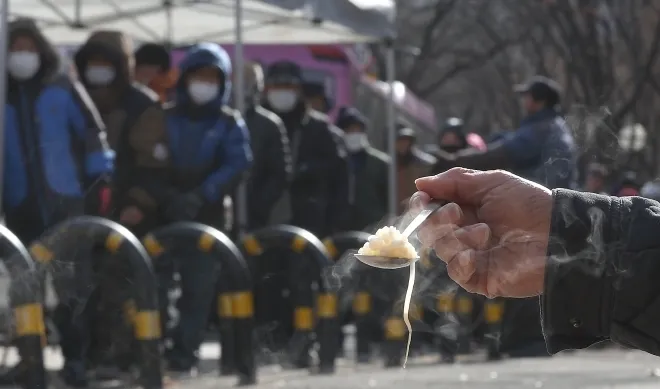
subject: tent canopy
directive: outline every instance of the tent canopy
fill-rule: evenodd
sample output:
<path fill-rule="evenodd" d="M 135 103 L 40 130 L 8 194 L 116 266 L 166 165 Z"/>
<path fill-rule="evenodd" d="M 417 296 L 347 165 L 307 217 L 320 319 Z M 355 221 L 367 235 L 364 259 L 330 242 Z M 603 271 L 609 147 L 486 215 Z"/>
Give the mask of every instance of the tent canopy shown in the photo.
<path fill-rule="evenodd" d="M 315 18 L 328 22 L 341 24 L 360 34 L 381 38 L 391 37 L 395 35 L 395 22 L 396 8 L 394 0 L 264 0 L 270 4 L 291 10 L 305 10 Z"/>
<path fill-rule="evenodd" d="M 9 17 L 29 17 L 37 20 L 40 26 L 55 44 L 79 44 L 86 39 L 91 29 L 110 29 L 123 31 L 138 41 L 162 41 L 177 45 L 184 45 L 206 40 L 221 43 L 235 43 L 235 0 L 171 0 L 167 1 L 157 0 L 10 0 Z M 358 32 L 352 28 L 329 19 L 320 23 L 313 23 L 314 12 L 303 0 L 302 8 L 286 9 L 258 0 L 243 0 L 243 42 L 247 44 L 329 44 L 373 41 L 375 37 L 365 32 Z"/>

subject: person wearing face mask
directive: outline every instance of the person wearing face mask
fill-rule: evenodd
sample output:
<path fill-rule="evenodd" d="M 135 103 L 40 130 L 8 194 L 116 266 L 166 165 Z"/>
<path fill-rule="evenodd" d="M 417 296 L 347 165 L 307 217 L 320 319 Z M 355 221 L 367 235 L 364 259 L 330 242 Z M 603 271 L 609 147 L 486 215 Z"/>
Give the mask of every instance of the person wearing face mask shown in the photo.
<path fill-rule="evenodd" d="M 124 225 L 139 238 L 160 224 L 161 208 L 168 202 L 171 191 L 171 167 L 165 123 L 165 116 L 157 96 L 149 89 L 134 81 L 133 52 L 131 39 L 119 31 L 104 30 L 92 32 L 87 41 L 73 56 L 76 69 L 106 124 L 108 144 L 117 152 L 116 167 L 112 180 L 113 200 L 109 217 Z M 124 262 L 97 251 L 99 284 L 88 307 L 93 307 L 92 318 L 96 332 L 89 350 L 93 353 L 89 359 L 101 369 L 107 367 L 113 369 L 118 365 L 127 369 L 132 361 L 131 329 L 117 309 L 130 297 L 130 270 Z"/>
<path fill-rule="evenodd" d="M 150 230 L 157 222 L 157 211 L 166 199 L 165 195 L 169 186 L 170 161 L 164 114 L 157 96 L 151 90 L 133 82 L 133 58 L 130 38 L 118 31 L 98 31 L 93 33 L 84 45 L 79 49 L 74 58 L 77 71 L 82 77 L 84 84 L 106 123 L 109 144 L 117 153 L 117 169 L 113 178 L 113 187 L 115 194 L 114 206 L 117 219 L 139 236 Z"/>
<path fill-rule="evenodd" d="M 349 156 L 351 173 L 355 182 L 355 200 L 351 207 L 351 217 L 347 229 L 359 231 L 369 231 L 384 219 L 387 213 L 387 198 L 386 194 L 388 190 L 388 172 L 390 160 L 386 154 L 377 150 L 370 145 L 366 130 L 368 125 L 367 120 L 358 110 L 352 107 L 341 107 L 336 125 L 345 132 L 345 141 Z"/>
<path fill-rule="evenodd" d="M 213 43 L 201 43 L 191 48 L 180 65 L 180 76 L 173 105 L 166 107 L 168 135 L 171 141 L 170 151 L 174 166 L 174 183 L 177 192 L 165 209 L 165 216 L 169 222 L 195 221 L 224 230 L 224 197 L 233 193 L 252 161 L 248 130 L 240 114 L 227 106 L 231 92 L 232 78 L 231 62 L 225 50 Z M 185 258 L 185 265 L 179 267 L 182 294 L 179 300 L 180 320 L 172 334 L 173 344 L 167 355 L 170 370 L 177 371 L 190 371 L 197 363 L 196 351 L 202 341 L 208 315 L 214 295 L 218 270 L 214 258 L 200 257 L 199 250 L 193 248 L 191 252 L 174 253 Z M 161 287 L 166 302 L 167 285 L 171 282 L 172 269 L 160 269 Z M 247 383 L 255 377 L 242 377 Z"/>
<path fill-rule="evenodd" d="M 109 207 L 108 180 L 114 168 L 114 154 L 106 142 L 105 127 L 85 90 L 59 56 L 55 47 L 50 44 L 31 19 L 19 19 L 9 24 L 9 39 L 7 63 L 7 99 L 5 105 L 4 178 L 3 208 L 6 226 L 16 234 L 26 246 L 40 237 L 45 230 L 69 218 L 83 215 L 88 192 L 87 205 L 95 204 L 87 210 L 102 215 Z M 86 385 L 84 348 L 86 342 L 84 321 L 72 313 L 81 307 L 76 303 L 86 298 L 84 289 L 89 280 L 86 276 L 82 257 L 76 264 L 73 274 L 59 271 L 53 282 L 60 302 L 52 315 L 60 333 L 62 350 L 65 361 L 61 376 L 69 386 L 81 387 Z M 79 242 L 68 248 L 75 252 L 63 253 L 63 257 L 72 258 L 83 248 Z M 20 365 L 4 378 L 23 379 Z"/>
<path fill-rule="evenodd" d="M 289 192 L 290 196 L 290 207 L 292 216 L 288 223 L 307 229 L 319 237 L 324 237 L 336 232 L 345 230 L 349 214 L 353 185 L 348 174 L 348 161 L 342 131 L 328 123 L 327 116 L 308 108 L 302 95 L 302 70 L 296 63 L 286 61 L 272 63 L 268 69 L 266 77 L 263 106 L 277 114 L 285 124 L 291 145 L 293 176 Z"/>
<path fill-rule="evenodd" d="M 282 120 L 275 114 L 267 110 L 260 105 L 260 100 L 264 87 L 264 78 L 263 71 L 260 65 L 256 63 L 246 63 L 244 68 L 245 108 L 245 120 L 250 133 L 251 148 L 254 160 L 250 172 L 248 180 L 248 226 L 251 231 L 272 224 L 282 224 L 290 219 L 290 212 L 287 212 L 287 196 L 283 196 L 288 186 L 291 173 L 291 156 L 288 136 Z"/>

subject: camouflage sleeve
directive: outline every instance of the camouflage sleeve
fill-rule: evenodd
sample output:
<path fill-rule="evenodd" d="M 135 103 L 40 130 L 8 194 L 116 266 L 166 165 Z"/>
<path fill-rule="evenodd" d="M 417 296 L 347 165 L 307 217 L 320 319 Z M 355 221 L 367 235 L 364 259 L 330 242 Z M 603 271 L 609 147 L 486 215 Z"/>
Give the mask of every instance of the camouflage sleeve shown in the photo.
<path fill-rule="evenodd" d="M 164 111 L 157 103 L 144 111 L 129 130 L 129 144 L 134 154 L 134 170 L 131 174 L 132 185 L 128 192 L 128 197 L 134 201 L 140 206 L 147 208 L 156 208 L 164 203 L 171 187 L 169 182 L 171 163 L 170 159 Z"/>

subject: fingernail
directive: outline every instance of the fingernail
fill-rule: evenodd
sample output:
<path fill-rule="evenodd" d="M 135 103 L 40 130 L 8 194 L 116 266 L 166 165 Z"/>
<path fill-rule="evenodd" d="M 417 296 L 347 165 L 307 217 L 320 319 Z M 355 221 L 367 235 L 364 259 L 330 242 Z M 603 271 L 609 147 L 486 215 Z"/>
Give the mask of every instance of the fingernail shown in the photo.
<path fill-rule="evenodd" d="M 477 232 L 488 234 L 490 233 L 490 229 L 487 224 L 483 223 L 477 223 L 477 224 L 467 227 L 468 228 L 472 231 Z"/>
<path fill-rule="evenodd" d="M 449 203 L 443 207 L 452 221 L 458 221 L 456 220 L 460 218 L 462 212 L 459 206 L 455 203 Z"/>
<path fill-rule="evenodd" d="M 479 237 L 479 245 L 482 245 L 487 243 L 490 239 L 490 237 L 491 231 L 487 224 L 483 223 L 479 223 L 469 227 L 470 230 Z"/>
<path fill-rule="evenodd" d="M 427 176 L 416 179 L 415 182 L 416 183 L 419 181 L 433 181 L 438 179 L 440 175 L 441 174 L 437 174 L 435 175 Z"/>

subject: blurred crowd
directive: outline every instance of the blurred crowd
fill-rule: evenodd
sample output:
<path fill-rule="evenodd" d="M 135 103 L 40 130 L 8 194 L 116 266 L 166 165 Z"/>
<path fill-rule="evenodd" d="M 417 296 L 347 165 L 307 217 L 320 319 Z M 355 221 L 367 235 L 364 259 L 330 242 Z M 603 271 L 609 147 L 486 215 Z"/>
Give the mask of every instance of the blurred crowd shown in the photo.
<path fill-rule="evenodd" d="M 7 66 L 7 101 L 5 107 L 5 178 L 3 206 L 7 225 L 26 245 L 40 237 L 45 230 L 68 218 L 84 214 L 97 215 L 118 221 L 140 237 L 157 226 L 178 221 L 195 221 L 216 227 L 235 237 L 239 228 L 251 230 L 281 222 L 301 227 L 322 238 L 345 230 L 373 230 L 387 217 L 389 155 L 371 145 L 368 134 L 386 129 L 372 129 L 367 118 L 354 107 L 343 107 L 333 124 L 325 114 L 330 108 L 322 86 L 305 82 L 298 64 L 281 60 L 264 69 L 252 62 L 244 65 L 245 112 L 234 111 L 232 59 L 220 46 L 209 42 L 192 46 L 177 69 L 173 69 L 168 48 L 150 42 L 134 50 L 130 39 L 119 31 L 94 31 L 72 58 L 63 58 L 31 20 L 18 20 L 10 24 Z M 408 198 L 415 192 L 415 179 L 459 166 L 478 169 L 506 169 L 552 188 L 578 186 L 576 145 L 560 111 L 561 92 L 553 80 L 539 76 L 517 87 L 526 116 L 517 129 L 486 140 L 465 128 L 462 118 L 448 118 L 438 130 L 436 145 L 419 144 L 414 127 L 402 121 L 398 124 L 396 148 L 397 192 L 401 213 L 406 210 Z M 87 289 L 68 291 L 64 284 L 58 291 L 59 301 L 55 314 L 65 360 L 62 376 L 70 386 L 86 386 L 86 370 L 106 363 L 131 365 L 131 345 L 122 348 L 103 340 L 122 327 L 100 297 L 91 294 L 93 303 L 85 304 Z M 175 270 L 194 288 L 194 294 L 185 291 L 178 304 L 182 319 L 173 331 L 173 344 L 166 354 L 170 370 L 188 370 L 197 363 L 197 350 L 213 298 L 217 269 L 208 272 L 191 262 L 182 269 L 157 269 L 165 289 Z M 582 181 L 585 190 L 626 196 L 640 194 L 659 199 L 660 182 L 639 185 L 631 173 L 615 180 L 602 165 L 593 164 Z M 102 295 L 125 301 L 131 288 L 118 285 L 116 280 L 130 279 L 117 261 L 102 261 L 96 282 Z M 537 299 L 514 302 L 535 318 L 535 325 L 526 325 L 518 334 L 523 343 L 543 341 L 538 323 Z M 236 224 L 236 191 L 241 182 L 246 181 L 248 218 L 246 227 Z M 87 270 L 75 268 L 74 283 L 88 284 Z M 75 255 L 99 255 L 97 248 L 77 246 Z M 193 251 L 176 254 L 190 258 L 200 254 Z"/>

